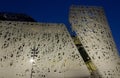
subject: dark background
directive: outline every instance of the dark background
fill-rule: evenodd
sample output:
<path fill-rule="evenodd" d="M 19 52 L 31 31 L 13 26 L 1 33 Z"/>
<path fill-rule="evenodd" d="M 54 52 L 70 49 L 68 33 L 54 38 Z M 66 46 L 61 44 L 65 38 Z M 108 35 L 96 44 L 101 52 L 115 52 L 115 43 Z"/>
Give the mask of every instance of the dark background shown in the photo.
<path fill-rule="evenodd" d="M 67 27 L 70 32 L 70 27 L 68 18 L 69 10 L 70 6 L 74 4 L 77 5 L 85 5 L 96 6 L 100 6 L 104 7 L 104 8 L 106 15 L 107 18 L 113 35 L 115 42 L 117 46 L 118 52 L 119 50 L 119 56 L 120 54 L 120 29 L 119 31 L 120 27 L 120 20 L 119 22 L 120 14 L 120 0 L 0 0 L 0 12 L 9 12 L 20 13 L 24 13 L 29 15 L 35 19 L 36 21 L 41 22 L 46 22 L 50 23 L 48 22 L 57 23 L 64 23 Z"/>

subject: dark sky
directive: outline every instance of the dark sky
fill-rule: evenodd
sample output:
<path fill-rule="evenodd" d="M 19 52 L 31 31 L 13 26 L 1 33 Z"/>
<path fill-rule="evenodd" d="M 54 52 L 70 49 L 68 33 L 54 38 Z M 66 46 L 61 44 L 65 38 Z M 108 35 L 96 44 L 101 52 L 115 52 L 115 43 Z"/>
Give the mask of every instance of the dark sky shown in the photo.
<path fill-rule="evenodd" d="M 66 28 L 70 28 L 69 25 L 68 16 L 69 8 L 72 4 L 81 5 L 99 6 L 105 7 L 104 8 L 105 12 L 109 23 L 110 27 L 111 28 L 114 39 L 117 46 L 117 48 L 119 51 L 120 54 L 120 19 L 119 21 L 120 15 L 120 0 L 0 0 L 0 11 L 3 12 L 8 12 L 23 13 L 27 14 L 34 18 L 36 20 L 40 22 L 44 22 L 63 23 L 68 27 Z"/>

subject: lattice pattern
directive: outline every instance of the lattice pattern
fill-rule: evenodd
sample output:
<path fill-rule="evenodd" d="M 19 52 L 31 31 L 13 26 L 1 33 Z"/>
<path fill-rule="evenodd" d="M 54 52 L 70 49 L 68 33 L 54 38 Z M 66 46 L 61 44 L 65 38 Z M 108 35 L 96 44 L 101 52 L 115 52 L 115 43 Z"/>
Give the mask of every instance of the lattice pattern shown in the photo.
<path fill-rule="evenodd" d="M 0 21 L 0 78 L 71 78 L 88 76 L 90 75 L 88 70 L 81 57 L 70 36 L 67 30 L 63 24 L 51 24 L 23 22 L 7 22 Z"/>
<path fill-rule="evenodd" d="M 120 76 L 120 65 L 118 64 L 120 61 L 118 59 L 118 54 L 115 45 L 114 41 L 111 34 L 110 29 L 106 20 L 105 14 L 104 13 L 103 8 L 99 7 L 95 7 L 77 6 L 72 6 L 70 9 L 70 15 L 69 19 L 73 29 L 77 34 L 87 52 L 96 66 L 97 66 L 100 77 L 101 78 L 119 78 Z M 96 78 L 99 76 L 97 75 L 98 76 L 94 78 Z"/>

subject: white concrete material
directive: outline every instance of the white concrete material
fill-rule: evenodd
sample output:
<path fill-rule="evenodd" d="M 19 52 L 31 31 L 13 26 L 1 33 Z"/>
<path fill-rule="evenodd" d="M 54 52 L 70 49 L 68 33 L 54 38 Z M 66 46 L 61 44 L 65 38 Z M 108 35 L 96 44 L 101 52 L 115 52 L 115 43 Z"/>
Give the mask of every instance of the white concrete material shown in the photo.
<path fill-rule="evenodd" d="M 22 22 L 4 21 L 0 21 L 0 78 L 65 78 L 70 77 L 68 78 L 86 77 L 87 75 L 87 78 L 90 74 L 88 70 L 72 40 L 66 28 L 63 24 L 55 24 L 49 23 L 51 24 L 42 23 Z"/>
<path fill-rule="evenodd" d="M 79 38 L 85 49 L 91 58 L 93 62 L 97 67 L 99 73 L 98 77 L 103 78 L 119 78 L 120 76 L 120 65 L 118 65 L 119 60 L 118 59 L 118 54 L 114 41 L 112 37 L 111 32 L 106 19 L 103 8 L 99 7 L 91 6 L 77 6 L 73 5 L 70 9 L 70 11 L 69 20 L 71 24 L 73 29 L 77 34 L 77 35 Z M 96 76 L 95 78 L 97 78 Z"/>

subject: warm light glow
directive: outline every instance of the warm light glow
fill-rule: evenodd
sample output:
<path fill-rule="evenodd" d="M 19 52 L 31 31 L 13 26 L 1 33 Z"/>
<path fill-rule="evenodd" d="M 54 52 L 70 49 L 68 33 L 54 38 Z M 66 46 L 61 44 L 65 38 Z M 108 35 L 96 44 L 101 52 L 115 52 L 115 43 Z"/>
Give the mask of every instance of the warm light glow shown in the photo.
<path fill-rule="evenodd" d="M 30 64 L 31 63 L 35 62 L 33 58 L 31 58 L 30 60 Z"/>

